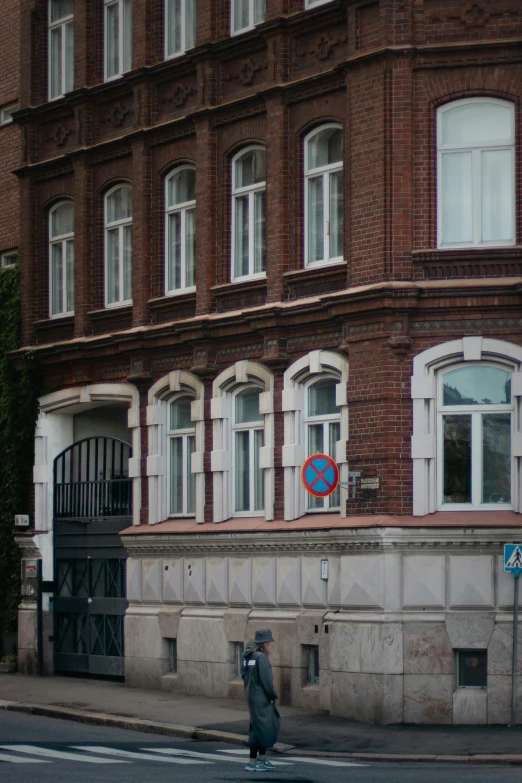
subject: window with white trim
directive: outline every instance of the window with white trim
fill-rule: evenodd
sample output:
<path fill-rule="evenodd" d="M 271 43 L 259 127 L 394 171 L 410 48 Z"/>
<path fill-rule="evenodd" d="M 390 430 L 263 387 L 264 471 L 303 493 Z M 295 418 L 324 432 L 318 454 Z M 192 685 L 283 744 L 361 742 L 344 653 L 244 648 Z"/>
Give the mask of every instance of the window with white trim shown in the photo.
<path fill-rule="evenodd" d="M 49 87 L 48 91 L 50 99 L 55 99 L 71 91 L 74 87 L 74 0 L 49 0 Z"/>
<path fill-rule="evenodd" d="M 516 241 L 515 218 L 515 105 L 507 101 L 485 98 L 459 100 L 439 108 L 437 115 L 438 178 L 438 248 L 448 248 L 514 245 Z"/>
<path fill-rule="evenodd" d="M 319 453 L 327 454 L 336 459 L 336 445 L 340 438 L 340 408 L 336 402 L 336 396 L 337 378 L 323 378 L 310 382 L 306 389 L 306 410 L 305 414 L 306 440 L 306 457 Z M 340 506 L 340 488 L 338 487 L 333 493 L 325 498 L 316 497 L 307 492 L 307 511 L 323 511 L 338 510 Z"/>
<path fill-rule="evenodd" d="M 194 166 L 184 166 L 177 169 L 166 178 L 166 294 L 195 290 L 196 209 L 195 190 L 195 182 L 196 174 Z"/>
<path fill-rule="evenodd" d="M 241 33 L 251 29 L 265 20 L 266 10 L 266 0 L 231 0 L 231 34 L 233 35 Z"/>
<path fill-rule="evenodd" d="M 513 461 L 511 443 L 513 405 L 511 391 L 512 369 L 484 362 L 451 367 L 440 372 L 438 378 L 438 481 L 439 507 L 443 509 L 513 509 L 512 500 Z"/>
<path fill-rule="evenodd" d="M 305 267 L 343 261 L 343 162 L 342 145 L 343 135 L 341 126 L 331 124 L 320 127 L 307 136 L 304 143 L 305 165 Z"/>
<path fill-rule="evenodd" d="M 235 156 L 232 162 L 232 280 L 237 281 L 262 277 L 266 276 L 266 153 L 263 147 L 249 147 Z"/>
<path fill-rule="evenodd" d="M 260 465 L 260 459 L 261 449 L 264 444 L 264 418 L 259 409 L 259 399 L 262 389 L 250 386 L 239 391 L 234 395 L 233 414 L 233 459 L 234 513 L 251 515 L 260 514 L 264 511 L 264 472 Z"/>
<path fill-rule="evenodd" d="M 132 188 L 127 185 L 119 185 L 109 191 L 105 198 L 105 301 L 106 307 L 118 306 L 132 303 Z"/>
<path fill-rule="evenodd" d="M 132 68 L 132 0 L 104 0 L 105 28 L 105 79 L 109 80 L 120 76 Z"/>
<path fill-rule="evenodd" d="M 178 56 L 195 46 L 196 32 L 196 0 L 165 0 L 165 56 L 167 59 L 173 57 Z"/>
<path fill-rule="evenodd" d="M 63 201 L 51 208 L 49 215 L 49 241 L 50 317 L 72 315 L 74 311 L 74 205 L 72 201 Z"/>
<path fill-rule="evenodd" d="M 194 516 L 195 510 L 195 477 L 191 469 L 192 455 L 195 451 L 195 425 L 191 418 L 191 409 L 192 397 L 185 394 L 181 394 L 169 402 L 169 415 L 167 436 L 169 441 L 168 452 L 169 467 L 168 471 L 169 479 L 169 516 Z"/>

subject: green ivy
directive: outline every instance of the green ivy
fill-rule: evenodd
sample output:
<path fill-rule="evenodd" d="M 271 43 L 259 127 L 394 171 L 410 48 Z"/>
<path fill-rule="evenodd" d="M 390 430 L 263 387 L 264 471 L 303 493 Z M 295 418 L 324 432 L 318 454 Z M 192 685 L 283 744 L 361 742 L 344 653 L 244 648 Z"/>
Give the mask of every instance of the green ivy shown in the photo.
<path fill-rule="evenodd" d="M 28 352 L 22 367 L 16 366 L 9 354 L 20 346 L 20 272 L 18 264 L 0 270 L 0 467 L 0 633 L 15 631 L 17 626 L 17 612 L 20 596 L 20 551 L 13 539 L 14 514 L 31 512 L 32 467 L 34 459 L 34 433 L 38 409 L 38 398 L 41 386 L 38 358 L 36 352 Z"/>

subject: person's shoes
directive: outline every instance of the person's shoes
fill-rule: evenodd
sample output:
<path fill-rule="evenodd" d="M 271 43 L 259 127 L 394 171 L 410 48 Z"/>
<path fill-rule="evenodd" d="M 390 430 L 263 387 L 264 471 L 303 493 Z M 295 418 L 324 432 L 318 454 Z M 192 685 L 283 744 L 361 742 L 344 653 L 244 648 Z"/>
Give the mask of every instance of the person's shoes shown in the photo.
<path fill-rule="evenodd" d="M 258 764 L 257 760 L 253 761 L 249 761 L 247 765 L 245 766 L 245 770 L 251 772 L 256 771 L 257 765 Z"/>
<path fill-rule="evenodd" d="M 266 759 L 262 761 L 257 760 L 256 769 L 255 771 L 261 771 L 265 772 L 270 771 L 274 771 L 275 769 L 275 765 L 267 759 Z"/>

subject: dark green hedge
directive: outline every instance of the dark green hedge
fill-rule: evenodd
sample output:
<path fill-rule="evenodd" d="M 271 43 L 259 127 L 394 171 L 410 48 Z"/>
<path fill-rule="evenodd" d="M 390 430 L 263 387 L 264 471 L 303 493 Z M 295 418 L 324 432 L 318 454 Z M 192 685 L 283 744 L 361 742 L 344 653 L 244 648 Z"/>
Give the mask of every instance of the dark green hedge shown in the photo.
<path fill-rule="evenodd" d="M 14 514 L 19 513 L 31 513 L 32 466 L 34 459 L 34 431 L 38 410 L 38 397 L 40 393 L 40 376 L 37 357 L 34 352 L 29 352 L 22 367 L 17 367 L 7 354 L 20 346 L 20 280 L 19 265 L 0 269 L 0 633 L 16 631 L 17 611 L 20 594 L 20 552 L 13 539 Z"/>

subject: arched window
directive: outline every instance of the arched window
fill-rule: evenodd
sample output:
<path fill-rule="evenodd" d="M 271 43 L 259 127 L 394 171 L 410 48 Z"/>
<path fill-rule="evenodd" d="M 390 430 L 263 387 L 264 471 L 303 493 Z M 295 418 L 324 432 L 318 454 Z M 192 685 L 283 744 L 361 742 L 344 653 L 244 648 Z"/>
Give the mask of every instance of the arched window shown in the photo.
<path fill-rule="evenodd" d="M 516 240 L 515 233 L 515 120 L 513 103 L 499 100 L 482 98 L 460 100 L 441 107 L 437 117 L 438 174 L 438 246 L 442 248 L 514 245 Z"/>
<path fill-rule="evenodd" d="M 185 394 L 179 394 L 169 404 L 168 434 L 169 446 L 168 450 L 169 468 L 169 516 L 193 516 L 195 512 L 195 476 L 192 472 L 191 467 L 192 455 L 195 451 L 195 424 L 191 418 L 191 409 L 192 397 Z"/>
<path fill-rule="evenodd" d="M 191 166 L 185 166 L 178 169 L 166 178 L 166 294 L 195 288 L 195 251 L 196 243 L 195 222 L 196 212 L 195 189 L 195 169 Z"/>
<path fill-rule="evenodd" d="M 74 0 L 49 0 L 49 98 L 53 99 L 59 97 L 72 90 L 74 86 Z"/>
<path fill-rule="evenodd" d="M 413 511 L 416 517 L 439 510 L 489 510 L 514 509 L 520 512 L 522 476 L 522 348 L 508 342 L 479 336 L 471 336 L 434 346 L 414 358 L 414 373 L 411 384 L 413 404 L 413 431 L 411 453 L 413 461 Z"/>
<path fill-rule="evenodd" d="M 250 147 L 238 154 L 232 161 L 232 280 L 250 279 L 266 275 L 266 153 L 262 147 Z"/>
<path fill-rule="evenodd" d="M 336 460 L 336 444 L 341 439 L 340 428 L 340 408 L 336 401 L 337 378 L 323 378 L 313 381 L 307 386 L 305 415 L 306 437 L 306 457 L 316 453 L 326 453 Z M 335 492 L 325 498 L 316 497 L 307 493 L 307 507 L 308 511 L 336 510 L 340 508 L 340 491 L 338 487 Z"/>
<path fill-rule="evenodd" d="M 234 512 L 252 514 L 264 511 L 264 477 L 263 470 L 260 466 L 260 457 L 261 449 L 264 444 L 264 416 L 260 413 L 259 399 L 263 389 L 249 386 L 240 390 L 234 397 L 233 424 L 233 460 Z"/>
<path fill-rule="evenodd" d="M 128 304 L 132 302 L 132 188 L 127 185 L 119 185 L 109 191 L 105 199 L 105 281 L 106 307 Z"/>
<path fill-rule="evenodd" d="M 104 0 L 105 16 L 105 80 L 116 78 L 132 68 L 132 0 Z"/>
<path fill-rule="evenodd" d="M 70 201 L 64 201 L 54 206 L 49 212 L 49 261 L 50 283 L 50 316 L 56 316 L 71 315 L 74 310 L 74 204 Z"/>
<path fill-rule="evenodd" d="M 326 125 L 315 130 L 306 137 L 304 146 L 305 162 L 305 266 L 343 261 L 343 169 L 342 142 L 343 136 L 341 127 L 337 125 Z"/>
<path fill-rule="evenodd" d="M 254 27 L 264 21 L 266 12 L 266 0 L 231 0 L 231 31 L 232 35 L 241 33 Z"/>
<path fill-rule="evenodd" d="M 196 0 L 166 0 L 165 5 L 165 58 L 177 56 L 194 47 L 196 35 Z"/>

